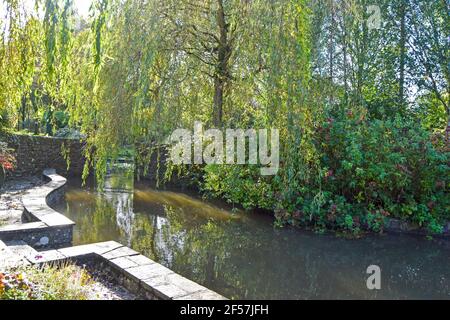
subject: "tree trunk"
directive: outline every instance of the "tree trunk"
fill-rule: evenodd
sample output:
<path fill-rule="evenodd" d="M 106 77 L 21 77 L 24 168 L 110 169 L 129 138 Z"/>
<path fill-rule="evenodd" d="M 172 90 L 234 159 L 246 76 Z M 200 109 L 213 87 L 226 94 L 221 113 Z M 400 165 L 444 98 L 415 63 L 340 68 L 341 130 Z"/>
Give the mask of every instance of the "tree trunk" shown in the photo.
<path fill-rule="evenodd" d="M 329 38 L 329 46 L 328 50 L 329 60 L 329 79 L 331 88 L 330 93 L 330 106 L 331 104 L 333 99 L 334 87 L 333 83 L 334 77 L 334 62 L 335 40 L 335 32 L 336 26 L 335 15 L 334 0 L 330 1 L 330 20 L 331 18 L 329 29 L 330 27 Z"/>
<path fill-rule="evenodd" d="M 400 109 L 403 109 L 404 105 L 404 79 L 405 67 L 406 45 L 405 47 L 406 41 L 406 9 L 405 7 L 406 5 L 404 1 L 400 1 L 400 46 L 400 54 L 399 77 L 399 97 L 398 95 Z"/>
<path fill-rule="evenodd" d="M 450 116 L 448 115 L 448 121 L 445 135 L 446 137 L 446 146 L 449 147 L 449 143 L 450 139 L 449 140 L 450 134 Z M 448 112 L 446 113 L 448 114 Z"/>
<path fill-rule="evenodd" d="M 1 189 L 4 183 L 6 178 L 6 174 L 4 169 L 2 165 L 0 165 L 0 187 Z"/>
<path fill-rule="evenodd" d="M 365 72 L 365 67 L 367 55 L 368 41 L 369 40 L 368 35 L 368 29 L 367 25 L 365 21 L 367 21 L 367 16 L 366 11 L 363 11 L 363 20 L 364 22 L 362 27 L 362 33 L 359 45 L 358 53 L 358 57 L 357 84 L 357 94 L 358 106 L 362 106 L 364 101 L 363 98 L 363 91 Z"/>
<path fill-rule="evenodd" d="M 342 42 L 343 60 L 343 70 L 344 92 L 344 103 L 345 107 L 347 107 L 348 99 L 348 84 L 347 80 L 348 76 L 347 53 L 347 35 L 346 16 L 345 5 L 343 1 L 342 8 L 342 12 L 344 13 L 342 19 L 342 28 L 343 38 Z"/>
<path fill-rule="evenodd" d="M 226 82 L 229 78 L 228 63 L 231 54 L 231 50 L 228 41 L 228 26 L 225 19 L 225 14 L 222 0 L 218 0 L 217 20 L 220 36 L 217 49 L 218 53 L 218 62 L 214 79 L 214 106 L 213 110 L 214 114 L 213 117 L 215 126 L 220 127 L 222 123 L 223 112 L 224 92 Z"/>
<path fill-rule="evenodd" d="M 220 76 L 216 76 L 214 80 L 214 107 L 213 122 L 216 127 L 220 127 L 222 122 L 222 117 L 223 99 L 224 83 L 220 78 Z"/>

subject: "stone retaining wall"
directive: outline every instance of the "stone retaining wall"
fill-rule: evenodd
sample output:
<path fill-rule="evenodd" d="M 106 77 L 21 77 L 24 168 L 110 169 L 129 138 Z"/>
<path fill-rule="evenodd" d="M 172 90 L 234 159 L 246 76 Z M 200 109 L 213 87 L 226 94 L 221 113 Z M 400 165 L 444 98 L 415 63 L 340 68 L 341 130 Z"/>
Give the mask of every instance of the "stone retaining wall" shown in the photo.
<path fill-rule="evenodd" d="M 33 248 L 56 248 L 71 245 L 72 241 L 74 222 L 56 211 L 49 207 L 49 203 L 51 203 L 63 194 L 63 189 L 66 183 L 66 179 L 64 177 L 57 175 L 54 169 L 46 169 L 43 174 L 45 178 L 50 181 L 47 184 L 30 189 L 22 197 L 22 202 L 24 207 L 23 218 L 25 223 L 18 225 L 13 225 L 0 227 L 0 240 L 5 241 L 23 241 Z"/>
<path fill-rule="evenodd" d="M 34 136 L 18 134 L 2 134 L 0 140 L 6 141 L 11 148 L 15 149 L 15 154 L 17 162 L 15 170 L 9 174 L 16 176 L 27 176 L 41 173 L 45 168 L 52 168 L 56 169 L 58 173 L 65 175 L 76 175 L 80 176 L 82 174 L 85 160 L 82 154 L 84 143 L 79 141 L 81 140 L 39 136 Z M 67 169 L 67 162 L 63 155 L 62 151 L 63 145 L 68 152 L 70 161 L 69 169 Z"/>
<path fill-rule="evenodd" d="M 390 233 L 398 233 L 414 235 L 424 236 L 431 235 L 425 228 L 411 222 L 393 218 L 386 218 L 385 223 L 384 230 Z M 444 225 L 443 232 L 440 234 L 433 235 L 434 237 L 443 238 L 450 238 L 450 221 L 447 221 Z"/>
<path fill-rule="evenodd" d="M 142 164 L 136 161 L 136 175 L 143 179 L 154 181 L 158 179 L 162 180 L 164 176 L 166 169 L 166 162 L 168 158 L 168 150 L 163 146 L 141 146 L 137 145 L 136 148 L 144 157 L 148 157 L 149 154 L 151 154 L 147 162 Z"/>
<path fill-rule="evenodd" d="M 108 271 L 109 274 L 113 275 L 117 282 L 131 292 L 150 300 L 226 300 L 226 298 L 217 293 L 206 288 L 178 274 L 154 261 L 123 245 L 114 241 L 97 243 L 65 248 L 56 250 L 45 251 L 25 257 L 31 264 L 41 264 L 66 261 L 73 261 L 80 264 L 93 263 L 95 267 Z"/>
<path fill-rule="evenodd" d="M 172 186 L 197 191 L 198 187 L 195 183 L 193 178 L 194 176 L 198 175 L 200 171 L 194 173 L 194 170 L 199 168 L 199 165 L 193 166 L 190 169 L 193 177 L 184 176 L 178 176 L 177 172 L 174 171 L 169 181 L 165 181 L 164 177 L 166 173 L 167 165 L 169 158 L 169 149 L 163 145 L 149 147 L 136 146 L 136 150 L 140 150 L 144 155 L 153 148 L 149 159 L 142 164 L 135 160 L 136 166 L 136 175 L 139 180 L 145 180 L 154 183 L 159 180 L 160 187 L 168 187 Z"/>

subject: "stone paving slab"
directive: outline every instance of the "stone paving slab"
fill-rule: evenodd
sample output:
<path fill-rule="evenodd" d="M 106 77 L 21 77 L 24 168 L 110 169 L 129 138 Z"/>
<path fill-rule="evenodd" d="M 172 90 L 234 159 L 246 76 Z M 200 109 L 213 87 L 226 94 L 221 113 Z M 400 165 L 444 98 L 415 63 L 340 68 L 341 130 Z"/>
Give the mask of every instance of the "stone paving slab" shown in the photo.
<path fill-rule="evenodd" d="M 142 255 L 138 254 L 138 255 L 123 256 L 118 258 L 110 258 L 109 261 L 113 266 L 113 267 L 117 267 L 124 270 L 122 271 L 124 271 L 130 268 L 135 267 L 149 265 L 154 264 L 156 263 L 152 260 Z"/>
<path fill-rule="evenodd" d="M 75 225 L 75 223 L 71 220 L 55 211 L 55 213 L 48 214 L 48 213 L 37 218 L 39 219 L 48 226 L 52 227 L 53 226 L 64 226 Z"/>
<path fill-rule="evenodd" d="M 111 259 L 110 262 L 111 263 L 115 266 L 122 269 L 127 269 L 132 267 L 136 267 L 139 265 L 134 262 L 126 257 L 121 257 L 119 258 Z"/>
<path fill-rule="evenodd" d="M 127 247 L 122 247 L 115 249 L 106 253 L 102 254 L 103 257 L 109 260 L 112 259 L 122 257 L 135 255 L 139 255 L 139 253 Z"/>
<path fill-rule="evenodd" d="M 225 298 L 221 295 L 213 291 L 209 290 L 204 290 L 206 291 L 195 292 L 197 293 L 190 294 L 183 296 L 179 296 L 174 298 L 173 300 L 224 300 Z"/>
<path fill-rule="evenodd" d="M 154 261 L 144 256 L 139 254 L 140 255 L 131 256 L 127 257 L 127 258 L 135 263 L 140 266 L 147 265 L 155 263 Z"/>
<path fill-rule="evenodd" d="M 74 247 L 69 247 L 56 250 L 63 255 L 68 258 L 95 253 L 101 255 L 118 248 L 123 247 L 123 245 L 113 241 L 106 242 L 93 244 L 82 245 Z"/>
<path fill-rule="evenodd" d="M 42 222 L 30 222 L 32 223 L 28 223 L 19 225 L 12 225 L 4 226 L 0 227 L 0 232 L 6 232 L 27 231 L 32 231 L 37 229 L 41 229 L 46 227 L 46 224 Z"/>
<path fill-rule="evenodd" d="M 161 276 L 157 276 L 144 280 L 142 280 L 142 286 L 148 290 L 152 291 L 154 287 L 159 286 L 165 285 L 170 283 L 167 277 L 169 275 L 159 275 Z"/>
<path fill-rule="evenodd" d="M 153 264 L 147 265 L 129 268 L 130 269 L 126 269 L 126 272 L 130 274 L 134 279 L 140 281 L 148 279 L 154 277 L 158 276 L 167 275 L 171 273 L 173 273 L 173 271 L 159 264 L 155 263 Z"/>
<path fill-rule="evenodd" d="M 185 291 L 189 293 L 193 293 L 201 291 L 205 289 L 206 288 L 202 286 L 197 283 L 186 278 L 176 273 L 172 274 L 171 274 L 166 277 L 169 282 L 175 284 L 181 288 Z"/>
<path fill-rule="evenodd" d="M 175 284 L 171 283 L 166 283 L 168 284 L 157 285 L 153 287 L 153 291 L 155 294 L 157 296 L 164 300 L 173 299 L 177 297 L 186 295 L 188 292 L 185 291 Z"/>
<path fill-rule="evenodd" d="M 163 299 L 174 299 L 178 297 L 186 296 L 194 294 L 198 292 L 202 292 L 209 291 L 204 287 L 178 274 L 174 273 L 170 273 L 170 274 L 153 277 L 142 281 L 142 286 L 148 290 L 152 291 L 158 296 Z"/>
<path fill-rule="evenodd" d="M 67 258 L 56 250 L 50 250 L 48 251 L 44 251 L 31 255 L 27 255 L 25 258 L 33 264 L 43 263 L 54 262 L 58 262 L 66 259 Z"/>
<path fill-rule="evenodd" d="M 14 241 L 10 242 L 6 242 L 6 244 L 11 251 L 15 254 L 25 257 L 29 255 L 34 255 L 38 253 L 37 251 L 28 245 L 23 241 Z"/>
<path fill-rule="evenodd" d="M 94 252 L 100 255 L 106 254 L 107 253 L 118 248 L 123 247 L 123 245 L 117 242 L 113 241 L 106 241 L 108 242 L 104 242 L 91 244 L 93 247 Z"/>

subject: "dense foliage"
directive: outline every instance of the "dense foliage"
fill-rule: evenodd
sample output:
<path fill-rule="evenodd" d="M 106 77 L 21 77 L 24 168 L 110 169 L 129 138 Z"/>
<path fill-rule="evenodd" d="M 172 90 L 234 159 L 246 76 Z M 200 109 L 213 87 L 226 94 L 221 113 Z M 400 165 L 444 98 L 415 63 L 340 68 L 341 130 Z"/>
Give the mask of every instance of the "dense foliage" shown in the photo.
<path fill-rule="evenodd" d="M 448 41 L 450 4 L 444 0 L 292 0 L 269 1 L 211 0 L 206 1 L 176 0 L 94 0 L 88 18 L 77 15 L 71 0 L 36 0 L 36 8 L 23 10 L 24 1 L 2 0 L 4 18 L 1 23 L 0 62 L 0 118 L 2 127 L 63 136 L 87 137 L 87 175 L 93 166 L 100 182 L 106 172 L 107 159 L 117 157 L 124 146 L 137 145 L 136 160 L 142 164 L 150 160 L 149 146 L 160 143 L 176 128 L 192 128 L 194 121 L 202 121 L 210 127 L 235 128 L 276 128 L 280 129 L 281 167 L 275 177 L 262 177 L 255 166 L 210 165 L 187 169 L 198 178 L 198 183 L 205 192 L 248 208 L 262 208 L 275 211 L 279 223 L 310 225 L 320 229 L 337 228 L 356 232 L 364 227 L 381 232 L 385 217 L 395 217 L 428 227 L 431 232 L 440 232 L 444 221 L 449 219 L 448 131 L 450 86 Z"/>

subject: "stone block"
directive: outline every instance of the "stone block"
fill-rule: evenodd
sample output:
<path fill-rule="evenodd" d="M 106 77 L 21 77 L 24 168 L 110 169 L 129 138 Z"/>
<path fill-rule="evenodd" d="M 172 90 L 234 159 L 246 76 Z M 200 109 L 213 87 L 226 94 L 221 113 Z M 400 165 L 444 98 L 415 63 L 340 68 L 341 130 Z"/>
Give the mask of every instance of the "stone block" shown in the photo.
<path fill-rule="evenodd" d="M 171 283 L 166 284 L 158 285 L 152 288 L 155 295 L 162 299 L 166 300 L 169 299 L 173 299 L 177 297 L 183 296 L 187 294 L 188 293 L 179 287 Z"/>
<path fill-rule="evenodd" d="M 61 261 L 66 259 L 66 257 L 62 254 L 56 250 L 48 250 L 50 251 L 45 251 L 39 252 L 35 254 L 26 256 L 26 259 L 32 263 L 32 264 L 36 264 L 52 262 L 56 262 Z"/>
<path fill-rule="evenodd" d="M 94 252 L 100 255 L 102 255 L 110 251 L 114 250 L 118 248 L 123 247 L 123 245 L 117 242 L 113 241 L 107 241 L 105 242 L 104 242 L 92 244 Z"/>
<path fill-rule="evenodd" d="M 138 255 L 139 253 L 127 247 L 121 247 L 100 255 L 109 260 L 112 259 L 127 256 Z"/>
<path fill-rule="evenodd" d="M 2 237 L 1 233 L 4 232 L 8 232 L 13 233 L 15 232 L 20 233 L 23 231 L 33 231 L 42 229 L 46 227 L 45 223 L 39 222 L 33 222 L 29 223 L 15 225 L 11 225 L 5 226 L 0 227 L 0 238 Z M 16 238 L 20 239 L 20 236 Z"/>
<path fill-rule="evenodd" d="M 140 266 L 152 264 L 157 263 L 147 257 L 144 256 L 139 254 L 140 255 L 129 256 L 128 259 L 132 261 L 138 265 Z"/>
<path fill-rule="evenodd" d="M 135 267 L 130 268 L 125 271 L 130 274 L 130 276 L 139 281 L 148 279 L 154 277 L 167 275 L 174 272 L 167 268 L 166 268 L 159 264 L 155 263 L 153 264 Z"/>
<path fill-rule="evenodd" d="M 193 293 L 201 291 L 206 289 L 205 287 L 180 275 L 175 273 L 167 276 L 167 280 L 171 283 L 181 288 L 186 292 L 189 293 Z"/>
<path fill-rule="evenodd" d="M 23 241 L 14 241 L 12 242 L 8 242 L 7 244 L 9 249 L 14 253 L 20 256 L 25 257 L 29 255 L 34 255 L 38 253 L 37 251 L 28 245 Z"/>
<path fill-rule="evenodd" d="M 171 283 L 170 282 L 167 277 L 169 275 L 160 275 L 162 276 L 158 276 L 150 278 L 144 280 L 143 279 L 141 284 L 144 289 L 146 290 L 153 291 L 154 287 L 164 285 Z"/>
<path fill-rule="evenodd" d="M 129 268 L 138 266 L 138 264 L 137 264 L 126 257 L 118 257 L 120 258 L 111 259 L 110 262 L 111 264 L 119 269 L 127 269 Z"/>
<path fill-rule="evenodd" d="M 69 247 L 56 250 L 59 252 L 59 253 L 67 258 L 73 258 L 78 256 L 82 256 L 91 254 L 95 254 L 94 248 L 95 249 L 93 244 L 87 244 L 89 245 L 84 245 L 73 247 Z"/>
<path fill-rule="evenodd" d="M 206 289 L 204 290 L 206 291 L 202 291 L 190 294 L 183 296 L 179 296 L 172 299 L 174 300 L 228 300 L 223 296 L 213 291 Z"/>

